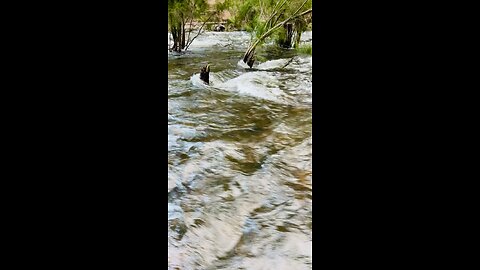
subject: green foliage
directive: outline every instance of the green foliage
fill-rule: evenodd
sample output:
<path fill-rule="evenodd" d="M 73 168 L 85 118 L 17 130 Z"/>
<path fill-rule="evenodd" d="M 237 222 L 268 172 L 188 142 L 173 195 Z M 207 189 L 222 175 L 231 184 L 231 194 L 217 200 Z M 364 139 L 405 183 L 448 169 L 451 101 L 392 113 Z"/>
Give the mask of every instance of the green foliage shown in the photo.
<path fill-rule="evenodd" d="M 215 3 L 214 8 L 215 11 L 219 12 L 227 10 L 232 6 L 233 2 L 232 0 L 224 0 L 223 2 L 219 2 Z"/>
<path fill-rule="evenodd" d="M 295 15 L 312 8 L 312 0 L 224 0 L 217 1 L 212 8 L 207 4 L 207 0 L 168 0 L 168 23 L 169 29 L 172 33 L 176 31 L 176 37 L 184 35 L 185 29 L 185 25 L 189 25 L 192 22 L 200 23 L 207 20 L 212 21 L 219 21 L 222 12 L 228 10 L 232 16 L 228 19 L 227 23 L 239 30 L 245 30 L 252 33 L 252 40 L 257 39 L 260 46 L 267 39 L 274 38 L 277 44 L 290 44 L 288 46 L 298 47 L 301 34 L 311 24 L 308 18 L 300 17 L 290 21 L 293 25 L 293 35 L 292 40 L 286 39 L 286 30 L 282 27 L 276 28 L 275 25 Z"/>
<path fill-rule="evenodd" d="M 193 22 L 198 22 L 204 20 L 206 15 L 210 16 L 212 15 L 208 10 L 209 7 L 206 0 L 168 0 L 168 25 L 169 31 L 172 35 L 174 43 L 171 49 L 179 52 L 182 50 L 187 49 L 190 43 L 196 37 L 191 37 L 192 28 L 190 27 Z"/>
<path fill-rule="evenodd" d="M 185 23 L 189 20 L 198 19 L 205 15 L 208 8 L 208 4 L 207 4 L 206 0 L 168 0 L 168 12 L 169 24 L 181 23 Z"/>
<path fill-rule="evenodd" d="M 298 53 L 305 54 L 313 55 L 312 54 L 312 44 L 310 43 L 306 43 L 308 44 L 303 44 L 299 45 L 296 49 Z"/>
<path fill-rule="evenodd" d="M 312 0 L 308 0 L 303 7 L 299 10 L 298 9 L 306 0 L 251 0 L 242 1 L 236 0 L 231 0 L 230 5 L 231 14 L 236 14 L 229 20 L 235 28 L 245 30 L 249 32 L 253 32 L 257 38 L 261 36 L 275 24 L 284 20 L 293 15 L 296 11 L 299 13 L 311 8 L 312 6 Z M 294 24 L 295 30 L 293 31 L 305 31 L 304 25 L 306 25 L 303 18 L 298 18 L 296 23 Z M 279 29 L 280 33 L 285 30 Z M 279 34 L 277 36 L 279 37 L 283 34 Z"/>
<path fill-rule="evenodd" d="M 259 0 L 248 0 L 243 2 L 235 1 L 233 9 L 233 14 L 236 14 L 233 18 L 233 23 L 235 27 L 240 29 L 244 29 L 250 32 L 253 32 L 258 21 L 258 11 L 256 10 L 255 3 Z"/>

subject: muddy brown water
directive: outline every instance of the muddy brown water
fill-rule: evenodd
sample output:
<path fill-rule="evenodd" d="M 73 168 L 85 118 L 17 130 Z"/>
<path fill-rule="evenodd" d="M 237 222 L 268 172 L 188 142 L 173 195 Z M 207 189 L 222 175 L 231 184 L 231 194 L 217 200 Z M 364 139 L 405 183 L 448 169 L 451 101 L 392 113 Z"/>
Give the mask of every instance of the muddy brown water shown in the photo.
<path fill-rule="evenodd" d="M 244 32 L 207 32 L 194 41 L 189 52 L 182 54 L 169 53 L 168 60 L 168 269 L 273 269 L 277 270 L 312 269 L 312 66 L 312 56 L 299 54 L 292 50 L 281 50 L 267 44 L 258 52 L 259 58 L 253 69 L 246 68 L 240 60 L 250 39 L 249 34 Z M 207 63 L 211 63 L 210 85 L 204 85 L 199 79 L 199 69 Z M 309 40 L 309 33 L 305 33 L 304 40 Z"/>

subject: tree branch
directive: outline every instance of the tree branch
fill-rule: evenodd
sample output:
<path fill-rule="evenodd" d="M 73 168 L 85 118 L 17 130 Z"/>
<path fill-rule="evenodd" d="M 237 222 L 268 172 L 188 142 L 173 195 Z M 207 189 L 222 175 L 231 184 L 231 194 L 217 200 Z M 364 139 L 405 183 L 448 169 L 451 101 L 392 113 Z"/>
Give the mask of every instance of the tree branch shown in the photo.
<path fill-rule="evenodd" d="M 277 24 L 273 27 L 271 28 L 265 33 L 256 40 L 247 50 L 244 56 L 243 62 L 248 63 L 248 59 L 252 54 L 255 48 L 260 42 L 271 34 L 277 29 L 282 26 L 286 23 L 292 20 L 305 15 L 312 12 L 311 8 L 299 14 L 295 15 L 293 15 L 285 20 Z M 296 14 L 299 11 L 297 10 Z"/>
<path fill-rule="evenodd" d="M 185 50 L 189 49 L 188 48 L 195 39 L 200 35 L 201 31 L 206 23 L 208 22 L 213 15 L 214 14 L 210 14 L 209 16 L 203 23 L 199 29 L 198 33 L 191 39 L 193 40 L 188 41 L 187 46 L 186 44 Z"/>
<path fill-rule="evenodd" d="M 278 7 L 278 10 L 277 7 L 279 2 L 280 4 L 280 1 L 277 2 L 273 10 L 272 14 L 266 22 L 264 26 L 265 29 L 269 24 L 275 15 L 276 15 L 286 2 L 288 0 L 284 0 L 282 4 Z"/>

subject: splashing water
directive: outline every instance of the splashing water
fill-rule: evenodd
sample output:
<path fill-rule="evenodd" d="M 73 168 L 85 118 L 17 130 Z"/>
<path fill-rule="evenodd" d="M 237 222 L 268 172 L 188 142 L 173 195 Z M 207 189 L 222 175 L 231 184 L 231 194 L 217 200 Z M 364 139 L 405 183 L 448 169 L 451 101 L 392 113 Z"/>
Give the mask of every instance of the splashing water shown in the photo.
<path fill-rule="evenodd" d="M 190 51 L 181 55 L 169 53 L 168 129 L 168 269 L 196 270 L 201 269 L 312 269 L 312 209 L 311 200 L 312 150 L 312 110 L 311 106 L 312 88 L 312 56 L 298 55 L 292 50 L 273 51 L 267 49 L 257 51 L 267 60 L 255 63 L 252 69 L 246 68 L 241 60 L 250 40 L 250 34 L 242 32 L 207 32 L 192 43 Z M 207 63 L 211 63 L 210 84 L 206 85 L 199 78 L 199 69 Z M 306 33 L 306 41 L 311 40 L 311 34 Z"/>

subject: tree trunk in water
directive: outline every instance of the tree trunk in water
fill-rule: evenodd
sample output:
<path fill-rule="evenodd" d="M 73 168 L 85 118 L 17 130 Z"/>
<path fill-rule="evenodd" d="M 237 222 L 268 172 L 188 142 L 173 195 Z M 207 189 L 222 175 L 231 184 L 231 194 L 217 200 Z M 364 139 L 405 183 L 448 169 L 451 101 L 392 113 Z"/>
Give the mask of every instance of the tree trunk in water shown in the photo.
<path fill-rule="evenodd" d="M 255 49 L 253 47 L 252 49 L 247 51 L 244 56 L 243 60 L 244 64 L 245 62 L 251 69 L 255 60 L 254 53 L 255 53 Z"/>
<path fill-rule="evenodd" d="M 185 34 L 184 27 L 185 27 L 182 23 L 178 23 L 174 26 L 171 26 L 171 32 L 173 40 L 173 47 L 171 48 L 173 51 L 180 52 L 184 49 L 185 45 Z"/>
<path fill-rule="evenodd" d="M 181 46 L 182 49 L 185 49 L 185 24 L 182 23 L 182 28 L 181 26 L 182 31 Z"/>
<path fill-rule="evenodd" d="M 283 42 L 282 47 L 287 48 L 291 48 L 292 46 L 293 27 L 292 23 L 286 23 L 284 26 L 286 33 L 286 37 L 284 41 Z"/>
<path fill-rule="evenodd" d="M 173 40 L 173 45 L 172 50 L 174 51 L 178 51 L 178 33 L 176 27 L 171 26 L 173 27 L 171 27 L 171 32 Z"/>
<path fill-rule="evenodd" d="M 208 63 L 206 66 L 201 68 L 200 75 L 200 79 L 208 85 L 209 83 L 209 78 L 210 66 Z"/>

